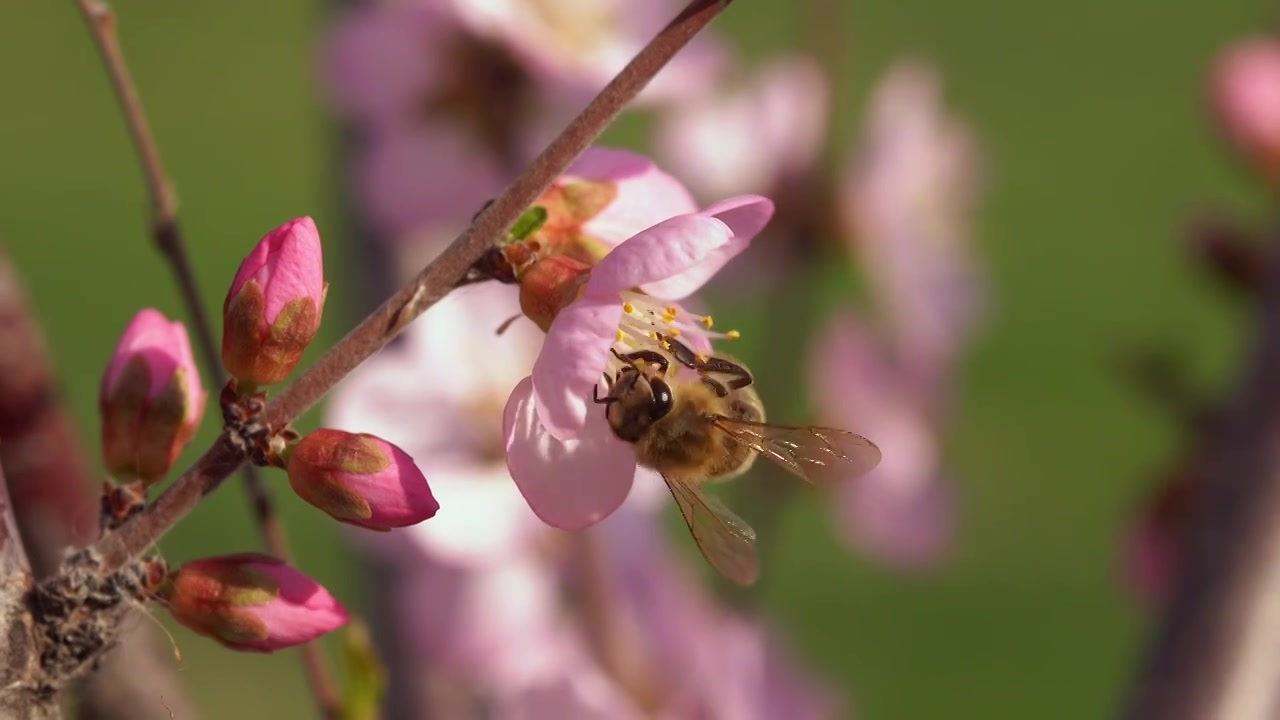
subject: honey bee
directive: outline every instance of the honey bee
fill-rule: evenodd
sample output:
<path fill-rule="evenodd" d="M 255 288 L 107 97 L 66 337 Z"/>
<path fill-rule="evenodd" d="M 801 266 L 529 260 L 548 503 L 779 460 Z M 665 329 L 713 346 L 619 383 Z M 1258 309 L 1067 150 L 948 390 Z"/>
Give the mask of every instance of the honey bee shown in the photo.
<path fill-rule="evenodd" d="M 748 368 L 728 358 L 701 356 L 672 338 L 659 336 L 670 357 L 655 350 L 641 350 L 627 354 L 613 353 L 624 364 L 612 377 L 605 375 L 609 393 L 601 398 L 597 385 L 593 400 L 605 406 L 606 419 L 617 438 L 634 445 L 639 464 L 660 472 L 704 558 L 724 577 L 743 586 L 753 584 L 760 575 L 754 530 L 719 500 L 699 487 L 708 480 L 727 480 L 746 472 L 760 455 L 813 485 L 825 485 L 863 474 L 878 465 L 882 455 L 876 445 L 860 435 L 836 428 L 769 424 Z M 669 373 L 672 359 L 695 372 Z"/>

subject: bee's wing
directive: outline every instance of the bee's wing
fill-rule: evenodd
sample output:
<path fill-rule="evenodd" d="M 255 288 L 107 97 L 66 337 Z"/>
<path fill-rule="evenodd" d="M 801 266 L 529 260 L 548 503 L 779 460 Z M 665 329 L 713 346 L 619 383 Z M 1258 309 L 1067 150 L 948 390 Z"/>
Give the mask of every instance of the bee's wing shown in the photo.
<path fill-rule="evenodd" d="M 691 484 L 671 479 L 664 474 L 663 478 L 676 502 L 699 549 L 711 566 L 724 577 L 740 585 L 751 585 L 759 578 L 758 558 L 755 545 L 756 535 L 753 529 L 715 497 L 705 494 Z"/>
<path fill-rule="evenodd" d="M 881 452 L 875 444 L 862 436 L 840 429 L 815 426 L 789 426 L 755 422 L 716 415 L 714 424 L 735 440 L 810 483 L 824 485 L 859 476 L 873 469 L 881 461 Z"/>

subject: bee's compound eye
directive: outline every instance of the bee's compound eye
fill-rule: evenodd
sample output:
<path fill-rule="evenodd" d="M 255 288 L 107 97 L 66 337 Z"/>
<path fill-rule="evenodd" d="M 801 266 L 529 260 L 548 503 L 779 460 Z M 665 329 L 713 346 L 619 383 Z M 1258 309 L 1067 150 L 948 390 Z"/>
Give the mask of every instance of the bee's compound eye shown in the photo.
<path fill-rule="evenodd" d="M 672 396 L 671 389 L 665 381 L 658 379 L 652 379 L 650 385 L 653 398 L 650 409 L 650 417 L 655 420 L 662 417 L 669 413 L 672 407 Z"/>

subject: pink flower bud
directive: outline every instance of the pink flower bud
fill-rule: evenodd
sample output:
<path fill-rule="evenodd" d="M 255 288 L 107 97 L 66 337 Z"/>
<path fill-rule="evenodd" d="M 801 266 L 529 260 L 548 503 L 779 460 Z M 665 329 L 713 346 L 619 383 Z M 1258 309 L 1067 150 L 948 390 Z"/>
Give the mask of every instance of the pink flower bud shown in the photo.
<path fill-rule="evenodd" d="M 163 478 L 195 431 L 203 413 L 206 398 L 184 326 L 179 322 L 170 322 L 156 309 L 144 309 L 137 314 L 127 327 L 106 369 L 100 391 L 103 455 L 107 470 L 117 479 L 152 484 Z"/>
<path fill-rule="evenodd" d="M 1213 109 L 1226 135 L 1244 156 L 1273 181 L 1280 181 L 1280 38 L 1260 37 L 1241 42 L 1226 50 L 1215 63 L 1211 77 L 1211 89 Z"/>
<path fill-rule="evenodd" d="M 304 217 L 289 222 L 267 233 L 241 264 L 224 303 L 223 365 L 238 380 L 256 385 L 267 385 L 279 382 L 291 372 L 318 330 L 327 287 L 323 279 L 322 256 L 319 234 L 311 217 Z"/>
<path fill-rule="evenodd" d="M 268 652 L 301 644 L 345 625 L 349 619 L 346 610 L 318 583 L 276 558 L 255 552 L 190 561 L 170 575 L 157 591 L 176 620 L 199 634 L 212 638 L 233 650 Z"/>
<path fill-rule="evenodd" d="M 290 484 L 300 497 L 340 521 L 375 530 L 384 530 L 416 524 L 434 516 L 439 507 L 424 476 L 409 456 L 396 446 L 372 435 L 352 433 L 330 429 L 320 429 L 306 436 L 288 452 L 287 468 Z"/>
<path fill-rule="evenodd" d="M 519 299 L 523 313 L 537 324 L 544 332 L 548 330 L 559 311 L 577 299 L 589 276 L 590 267 L 579 260 L 566 255 L 553 255 L 537 261 L 521 274 L 519 279 L 520 289 Z"/>

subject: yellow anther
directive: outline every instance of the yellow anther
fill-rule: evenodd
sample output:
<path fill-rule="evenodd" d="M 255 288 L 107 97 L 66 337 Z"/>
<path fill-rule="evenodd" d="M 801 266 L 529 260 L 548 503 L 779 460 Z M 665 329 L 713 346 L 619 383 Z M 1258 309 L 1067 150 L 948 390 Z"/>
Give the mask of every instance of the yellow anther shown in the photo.
<path fill-rule="evenodd" d="M 620 329 L 616 332 L 616 342 L 624 342 L 626 338 L 626 334 Z"/>
<path fill-rule="evenodd" d="M 708 315 L 702 318 L 701 322 L 705 327 L 710 328 L 713 326 L 713 321 L 712 317 Z"/>
<path fill-rule="evenodd" d="M 680 329 L 674 328 L 670 328 L 668 334 L 672 337 L 678 337 L 681 333 Z"/>
<path fill-rule="evenodd" d="M 675 317 L 678 313 L 678 309 L 675 305 L 670 305 L 665 308 L 665 313 L 670 316 Z"/>
<path fill-rule="evenodd" d="M 635 312 L 635 307 L 629 302 L 624 302 L 623 309 L 625 314 L 631 314 Z"/>
<path fill-rule="evenodd" d="M 730 330 L 725 335 L 727 339 L 736 339 L 740 338 L 740 332 L 737 330 Z"/>
<path fill-rule="evenodd" d="M 646 334 L 649 339 L 657 340 L 658 336 L 656 332 L 650 332 Z"/>
<path fill-rule="evenodd" d="M 668 324 L 672 323 L 676 319 L 676 315 L 664 313 L 662 316 L 662 321 Z"/>
<path fill-rule="evenodd" d="M 700 363 L 705 363 L 709 360 L 709 356 L 704 353 L 699 353 L 695 356 Z"/>

